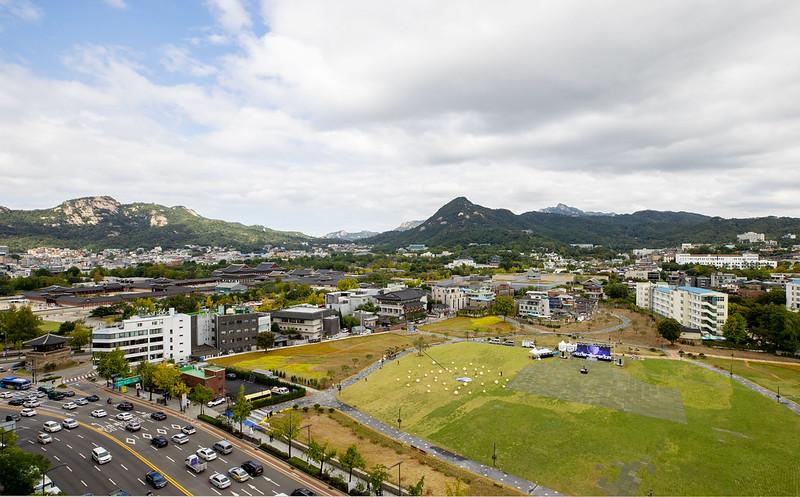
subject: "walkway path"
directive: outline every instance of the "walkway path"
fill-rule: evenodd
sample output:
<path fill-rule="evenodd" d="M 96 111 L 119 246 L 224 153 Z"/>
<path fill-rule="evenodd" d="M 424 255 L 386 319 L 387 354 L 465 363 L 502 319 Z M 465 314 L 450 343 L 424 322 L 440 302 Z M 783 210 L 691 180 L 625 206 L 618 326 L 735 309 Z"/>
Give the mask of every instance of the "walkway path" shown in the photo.
<path fill-rule="evenodd" d="M 513 321 L 521 328 L 525 330 L 543 334 L 568 334 L 585 335 L 606 334 L 621 330 L 628 327 L 631 323 L 631 321 L 627 316 L 611 312 L 611 315 L 623 321 L 619 324 L 599 329 L 584 331 L 555 331 L 542 329 L 526 323 L 523 323 L 515 319 Z"/>
<path fill-rule="evenodd" d="M 764 396 L 777 401 L 797 414 L 800 414 L 800 405 L 790 400 L 783 398 L 778 399 L 778 397 L 776 393 L 738 375 L 731 375 L 730 372 L 722 370 L 711 365 L 699 361 L 691 360 L 687 360 L 691 363 L 709 370 L 723 376 L 730 377 L 735 381 L 756 392 Z"/>

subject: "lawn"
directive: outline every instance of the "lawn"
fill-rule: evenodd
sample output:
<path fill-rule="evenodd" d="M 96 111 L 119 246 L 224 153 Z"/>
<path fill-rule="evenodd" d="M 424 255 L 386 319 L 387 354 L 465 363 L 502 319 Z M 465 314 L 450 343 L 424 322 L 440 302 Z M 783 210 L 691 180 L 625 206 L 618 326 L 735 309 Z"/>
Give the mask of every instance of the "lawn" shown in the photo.
<path fill-rule="evenodd" d="M 392 347 L 407 348 L 411 346 L 413 337 L 396 333 L 383 333 L 293 347 L 282 348 L 265 352 L 255 352 L 210 360 L 209 362 L 221 366 L 233 366 L 249 370 L 256 369 L 277 370 L 286 372 L 288 376 L 294 375 L 310 379 L 330 378 L 332 382 L 338 382 L 381 358 L 385 351 Z"/>
<path fill-rule="evenodd" d="M 40 328 L 43 333 L 54 333 L 58 331 L 60 326 L 63 323 L 53 321 L 43 320 L 42 319 Z"/>
<path fill-rule="evenodd" d="M 650 491 L 658 495 L 800 495 L 800 416 L 724 377 L 685 362 L 669 360 L 629 360 L 623 369 L 603 363 L 556 359 L 530 361 L 524 349 L 477 343 L 458 343 L 429 348 L 430 357 L 409 354 L 342 392 L 342 400 L 394 425 L 400 408 L 403 429 L 423 437 L 444 448 L 490 465 L 493 442 L 497 444 L 498 467 L 567 494 L 642 495 Z M 581 375 L 577 370 L 587 363 L 590 375 Z M 456 377 L 472 377 L 471 383 L 460 383 Z"/>
<path fill-rule="evenodd" d="M 746 360 L 734 360 L 733 365 L 733 373 L 748 379 L 768 389 L 776 392 L 780 387 L 780 394 L 784 397 L 794 401 L 800 403 L 800 364 L 777 364 Z M 731 359 L 707 357 L 702 361 L 729 372 L 731 365 Z"/>
<path fill-rule="evenodd" d="M 503 321 L 499 316 L 488 316 L 480 318 L 456 317 L 433 323 L 426 324 L 418 328 L 423 331 L 458 337 L 488 337 L 508 335 L 516 333 L 518 329 L 514 323 Z"/>

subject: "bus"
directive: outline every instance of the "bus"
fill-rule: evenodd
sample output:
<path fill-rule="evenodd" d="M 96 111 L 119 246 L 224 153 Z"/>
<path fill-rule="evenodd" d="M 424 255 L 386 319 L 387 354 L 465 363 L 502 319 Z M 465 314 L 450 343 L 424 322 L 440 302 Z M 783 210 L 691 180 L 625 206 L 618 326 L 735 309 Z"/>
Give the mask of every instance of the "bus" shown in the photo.
<path fill-rule="evenodd" d="M 7 389 L 22 390 L 26 390 L 31 388 L 32 384 L 30 379 L 14 377 L 15 376 L 8 376 L 0 379 L 0 387 Z"/>
<path fill-rule="evenodd" d="M 270 390 L 264 390 L 254 393 L 245 395 L 245 398 L 251 401 L 254 401 L 263 399 L 271 397 L 272 393 Z"/>

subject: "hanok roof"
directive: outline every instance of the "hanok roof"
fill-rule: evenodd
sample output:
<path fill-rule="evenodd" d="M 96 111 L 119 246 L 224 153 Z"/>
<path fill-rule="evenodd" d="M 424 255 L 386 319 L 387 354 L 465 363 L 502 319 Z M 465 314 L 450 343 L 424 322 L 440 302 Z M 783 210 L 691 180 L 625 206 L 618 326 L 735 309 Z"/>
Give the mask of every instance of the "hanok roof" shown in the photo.
<path fill-rule="evenodd" d="M 67 338 L 60 336 L 47 333 L 47 334 L 28 341 L 23 343 L 23 345 L 32 347 L 36 346 L 53 345 L 65 343 L 68 341 Z"/>

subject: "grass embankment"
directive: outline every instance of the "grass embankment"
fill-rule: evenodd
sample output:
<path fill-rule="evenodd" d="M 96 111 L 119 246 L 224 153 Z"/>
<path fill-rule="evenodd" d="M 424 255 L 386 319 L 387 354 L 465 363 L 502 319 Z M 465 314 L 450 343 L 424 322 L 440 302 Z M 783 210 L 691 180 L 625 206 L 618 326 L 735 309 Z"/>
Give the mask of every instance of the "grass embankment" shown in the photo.
<path fill-rule="evenodd" d="M 589 363 L 589 376 L 579 374 L 580 360 L 529 361 L 526 350 L 471 342 L 432 347 L 428 352 L 438 363 L 412 353 L 374 373 L 367 382 L 360 382 L 342 391 L 342 400 L 393 425 L 401 408 L 404 429 L 457 453 L 491 465 L 492 443 L 497 443 L 497 467 L 567 494 L 598 494 L 637 495 L 651 491 L 657 495 L 800 495 L 800 416 L 729 379 L 686 362 L 667 360 L 628 361 L 623 369 L 602 363 Z M 469 384 L 458 382 L 456 377 L 472 377 Z"/>
<path fill-rule="evenodd" d="M 750 360 L 734 360 L 732 364 L 734 374 L 741 376 L 770 390 L 776 392 L 780 389 L 781 396 L 796 402 L 800 403 L 800 364 L 778 364 L 761 362 Z M 731 368 L 731 359 L 707 357 L 701 361 L 728 372 Z"/>
<path fill-rule="evenodd" d="M 474 338 L 483 337 L 503 336 L 517 333 L 518 328 L 513 322 L 506 322 L 501 318 L 497 316 L 488 316 L 480 318 L 457 317 L 423 325 L 418 328 L 423 331 L 461 338 L 470 337 Z"/>

